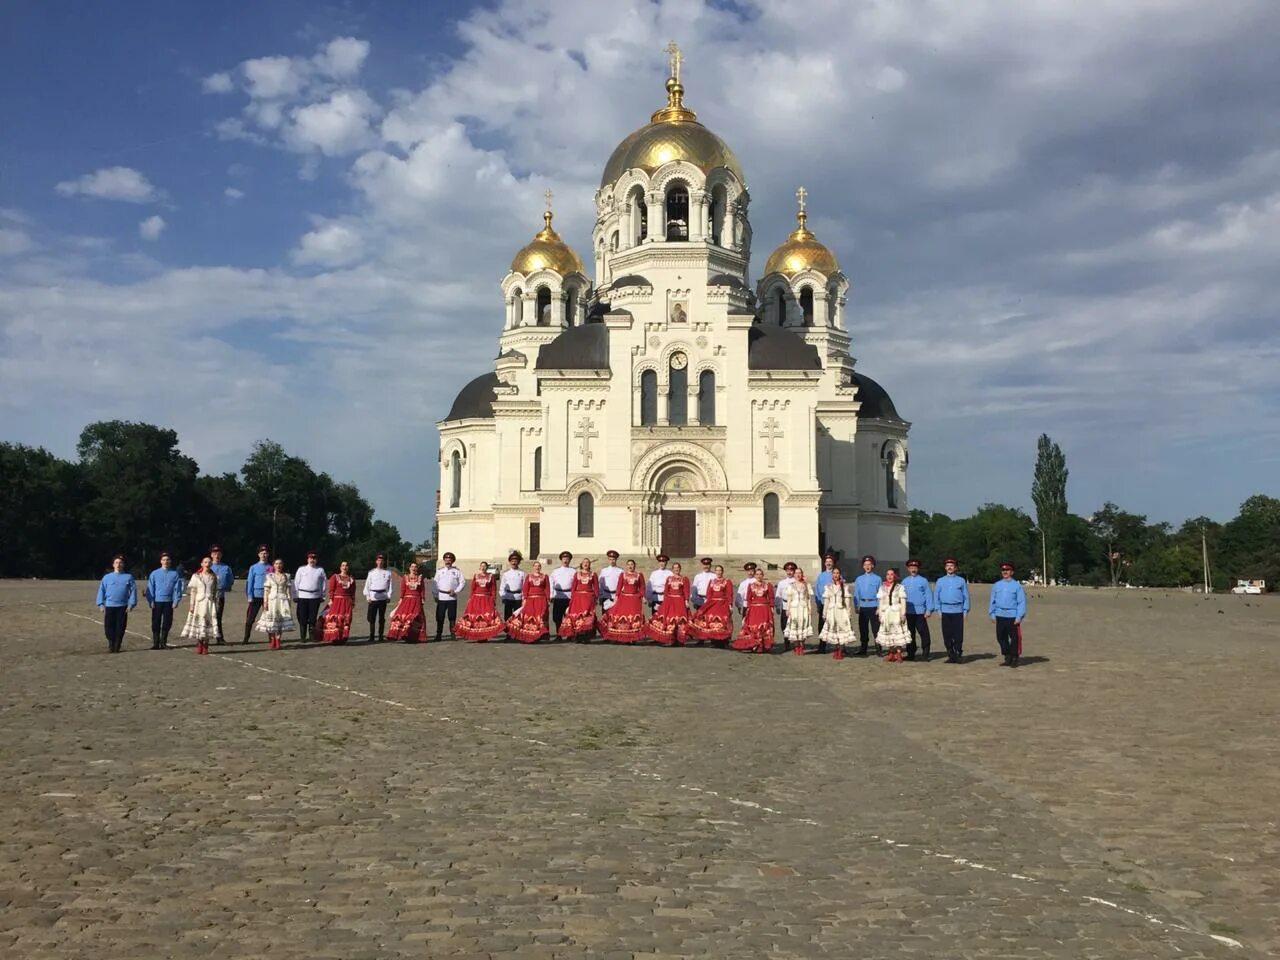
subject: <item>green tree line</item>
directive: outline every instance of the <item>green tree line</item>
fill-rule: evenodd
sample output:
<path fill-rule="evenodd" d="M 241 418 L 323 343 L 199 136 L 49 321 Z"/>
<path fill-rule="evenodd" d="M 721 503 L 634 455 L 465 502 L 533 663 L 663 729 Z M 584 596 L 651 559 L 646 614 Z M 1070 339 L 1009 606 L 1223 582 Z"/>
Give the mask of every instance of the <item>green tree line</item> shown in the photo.
<path fill-rule="evenodd" d="M 385 552 L 394 566 L 403 566 L 413 551 L 394 525 L 374 518 L 374 511 L 353 484 L 335 481 L 268 439 L 257 443 L 238 474 L 201 475 L 196 461 L 180 452 L 176 431 L 151 425 L 117 420 L 92 423 L 80 433 L 75 461 L 64 460 L 41 448 L 0 442 L 0 576 L 76 578 L 100 575 L 115 553 L 125 553 L 127 568 L 139 576 L 154 567 L 163 549 L 190 568 L 216 542 L 239 575 L 256 559 L 256 546 L 264 542 L 291 567 L 303 563 L 306 550 L 314 549 L 327 569 L 346 559 L 357 574 L 372 566 L 375 553 Z"/>

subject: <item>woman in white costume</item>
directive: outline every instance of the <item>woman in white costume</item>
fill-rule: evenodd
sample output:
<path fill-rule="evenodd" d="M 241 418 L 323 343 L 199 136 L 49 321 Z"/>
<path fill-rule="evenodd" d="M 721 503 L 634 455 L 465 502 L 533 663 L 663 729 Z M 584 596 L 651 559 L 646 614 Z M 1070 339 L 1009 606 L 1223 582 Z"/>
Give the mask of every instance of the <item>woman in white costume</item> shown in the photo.
<path fill-rule="evenodd" d="M 843 659 L 845 647 L 857 642 L 854 624 L 853 599 L 850 585 L 844 581 L 838 566 L 832 572 L 831 582 L 824 587 L 823 604 L 824 621 L 819 637 L 822 644 L 831 644 L 834 648 L 833 659 Z"/>
<path fill-rule="evenodd" d="M 797 568 L 788 593 L 785 609 L 787 620 L 784 637 L 788 647 L 798 647 L 802 652 L 806 642 L 813 634 L 813 591 L 802 569 Z"/>
<path fill-rule="evenodd" d="M 192 575 L 187 587 L 186 595 L 190 601 L 190 606 L 181 637 L 196 640 L 196 652 L 201 655 L 209 653 L 209 640 L 217 638 L 217 602 L 219 591 L 217 576 L 211 569 L 211 558 L 207 556 L 201 560 L 200 568 Z"/>
<path fill-rule="evenodd" d="M 882 583 L 877 593 L 880 628 L 876 636 L 876 643 L 885 654 L 884 659 L 889 662 L 902 662 L 903 652 L 909 645 L 911 641 L 906 621 L 906 600 L 905 591 L 898 579 L 898 569 L 890 567 L 886 572 Z"/>
<path fill-rule="evenodd" d="M 294 591 L 292 579 L 284 570 L 284 561 L 278 558 L 274 562 L 273 569 L 264 577 L 263 600 L 263 609 L 256 628 L 268 635 L 270 649 L 280 649 L 282 634 L 293 629 L 292 603 L 294 598 Z"/>

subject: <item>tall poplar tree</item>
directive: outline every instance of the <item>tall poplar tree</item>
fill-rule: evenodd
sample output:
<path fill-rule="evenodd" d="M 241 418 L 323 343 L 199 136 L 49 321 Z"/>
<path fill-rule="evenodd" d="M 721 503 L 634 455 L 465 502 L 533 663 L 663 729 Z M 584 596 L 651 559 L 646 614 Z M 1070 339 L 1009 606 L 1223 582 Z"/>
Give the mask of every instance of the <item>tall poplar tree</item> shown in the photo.
<path fill-rule="evenodd" d="M 1045 582 L 1049 580 L 1051 568 L 1056 575 L 1062 571 L 1061 556 L 1063 530 L 1068 512 L 1066 489 L 1068 474 L 1065 457 L 1059 445 L 1051 440 L 1047 434 L 1042 434 L 1038 440 L 1037 458 L 1031 491 L 1031 495 L 1036 511 L 1037 523 L 1044 539 L 1044 552 L 1047 569 L 1041 572 Z"/>

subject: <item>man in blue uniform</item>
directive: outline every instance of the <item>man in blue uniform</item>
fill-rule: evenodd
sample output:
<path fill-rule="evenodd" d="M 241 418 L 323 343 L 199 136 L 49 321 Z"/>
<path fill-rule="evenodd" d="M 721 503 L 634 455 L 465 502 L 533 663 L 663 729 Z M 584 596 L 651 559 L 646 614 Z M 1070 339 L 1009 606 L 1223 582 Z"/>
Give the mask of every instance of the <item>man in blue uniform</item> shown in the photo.
<path fill-rule="evenodd" d="M 821 638 L 821 631 L 825 622 L 823 610 L 823 601 L 825 589 L 832 581 L 832 573 L 835 568 L 836 558 L 833 552 L 829 551 L 823 556 L 823 568 L 816 578 L 814 584 L 814 597 L 816 605 L 818 618 L 817 628 L 819 635 L 819 653 L 826 653 L 826 643 Z"/>
<path fill-rule="evenodd" d="M 859 655 L 866 656 L 870 640 L 875 640 L 879 630 L 878 601 L 878 591 L 883 579 L 874 572 L 876 557 L 867 554 L 862 560 L 863 573 L 854 580 L 854 605 L 858 612 L 860 648 Z"/>
<path fill-rule="evenodd" d="M 172 569 L 170 553 L 165 552 L 160 555 L 160 566 L 151 572 L 147 581 L 144 597 L 151 610 L 152 649 L 166 649 L 168 635 L 172 626 L 174 609 L 181 599 L 183 591 L 183 585 L 181 577 L 176 570 Z"/>
<path fill-rule="evenodd" d="M 934 587 L 933 608 L 939 613 L 941 629 L 949 663 L 961 663 L 963 655 L 964 627 L 970 607 L 970 601 L 967 581 L 956 573 L 957 561 L 952 556 L 944 560 L 945 575 L 937 580 Z"/>
<path fill-rule="evenodd" d="M 906 602 L 906 622 L 912 640 L 907 659 L 915 659 L 917 636 L 919 634 L 919 646 L 922 662 L 928 662 L 930 658 L 931 637 L 928 622 L 928 618 L 933 609 L 932 591 L 926 578 L 919 575 L 920 561 L 916 559 L 909 559 L 906 565 L 908 575 L 902 581 Z"/>
<path fill-rule="evenodd" d="M 132 576 L 124 571 L 124 556 L 118 554 L 112 559 L 113 570 L 101 578 L 95 602 L 98 608 L 104 611 L 104 633 L 108 643 L 110 653 L 120 653 L 127 626 L 127 614 L 137 606 L 136 585 Z"/>
<path fill-rule="evenodd" d="M 250 567 L 247 573 L 245 590 L 247 601 L 246 614 L 242 644 L 248 644 L 252 629 L 263 605 L 263 593 L 265 577 L 273 567 L 267 560 L 269 551 L 266 545 L 260 545 L 257 551 L 258 561 Z"/>
<path fill-rule="evenodd" d="M 226 595 L 234 584 L 234 575 L 231 566 L 222 560 L 222 547 L 215 543 L 210 549 L 211 569 L 217 579 L 218 587 L 218 593 L 216 605 L 217 631 L 216 643 L 220 645 L 225 643 L 222 621 Z"/>
<path fill-rule="evenodd" d="M 1013 577 L 1014 565 L 1007 561 L 1000 564 L 1001 578 L 992 585 L 989 605 L 989 614 L 996 627 L 996 637 L 1006 666 L 1017 667 L 1021 645 L 1020 625 L 1026 614 L 1027 600 L 1022 584 Z"/>

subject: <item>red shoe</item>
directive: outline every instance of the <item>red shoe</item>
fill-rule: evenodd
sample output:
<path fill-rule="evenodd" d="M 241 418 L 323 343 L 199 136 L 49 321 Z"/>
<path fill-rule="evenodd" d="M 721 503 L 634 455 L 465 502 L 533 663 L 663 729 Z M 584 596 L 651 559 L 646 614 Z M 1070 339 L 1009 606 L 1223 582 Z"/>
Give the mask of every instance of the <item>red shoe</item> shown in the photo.
<path fill-rule="evenodd" d="M 843 645 L 838 645 L 835 650 L 832 656 L 834 660 L 842 660 L 845 658 Z"/>
<path fill-rule="evenodd" d="M 792 651 L 794 655 L 800 656 L 805 654 L 805 647 L 803 643 L 797 643 L 793 646 Z"/>

